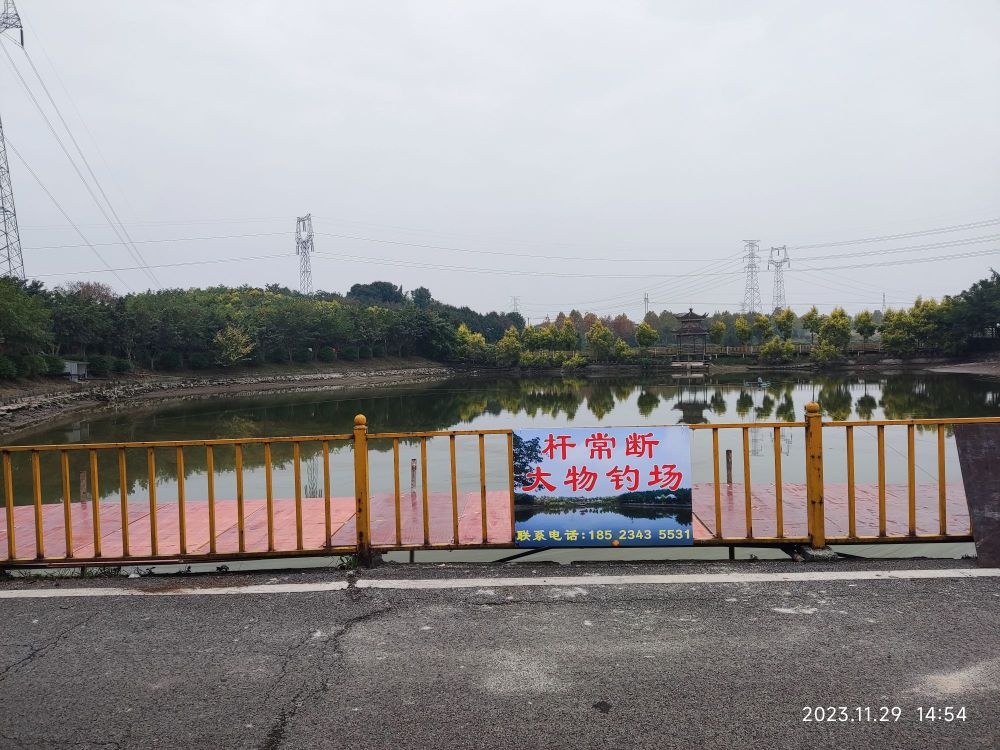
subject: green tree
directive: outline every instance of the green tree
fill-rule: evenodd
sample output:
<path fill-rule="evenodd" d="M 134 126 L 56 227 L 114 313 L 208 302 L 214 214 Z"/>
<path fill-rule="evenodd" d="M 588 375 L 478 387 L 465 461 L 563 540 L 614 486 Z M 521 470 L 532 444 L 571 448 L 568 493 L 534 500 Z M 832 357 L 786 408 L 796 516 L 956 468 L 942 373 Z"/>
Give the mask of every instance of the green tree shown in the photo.
<path fill-rule="evenodd" d="M 456 333 L 457 337 L 458 355 L 461 360 L 476 363 L 480 363 L 486 360 L 488 351 L 488 346 L 483 334 L 472 332 L 465 324 L 461 324 L 458 328 Z"/>
<path fill-rule="evenodd" d="M 789 341 L 782 341 L 778 336 L 774 336 L 767 342 L 760 347 L 759 354 L 761 361 L 768 363 L 785 363 L 791 361 L 794 355 L 794 345 Z"/>
<path fill-rule="evenodd" d="M 775 330 L 781 340 L 787 342 L 792 337 L 796 321 L 796 314 L 789 308 L 785 308 L 775 313 L 773 321 Z"/>
<path fill-rule="evenodd" d="M 770 320 L 766 315 L 758 314 L 754 316 L 751 326 L 753 338 L 759 343 L 763 342 L 772 335 L 772 325 Z"/>
<path fill-rule="evenodd" d="M 615 337 L 611 330 L 598 320 L 596 320 L 586 333 L 587 344 L 595 359 L 602 360 L 610 359 L 614 351 L 615 343 Z"/>
<path fill-rule="evenodd" d="M 224 367 L 230 367 L 247 360 L 250 354 L 254 351 L 255 345 L 253 341 L 245 332 L 235 325 L 229 324 L 215 334 L 214 341 L 217 353 L 217 362 Z"/>
<path fill-rule="evenodd" d="M 716 319 L 710 324 L 708 333 L 710 342 L 716 345 L 721 345 L 727 332 L 727 327 L 724 320 L 720 319 Z"/>
<path fill-rule="evenodd" d="M 580 343 L 580 337 L 578 332 L 572 321 L 566 317 L 558 328 L 558 337 L 559 347 L 564 350 L 575 351 L 579 349 Z"/>
<path fill-rule="evenodd" d="M 829 363 L 845 358 L 851 337 L 851 319 L 841 307 L 833 310 L 829 316 L 824 316 L 817 335 L 818 343 L 811 353 L 812 358 L 818 363 Z"/>
<path fill-rule="evenodd" d="M 866 344 L 876 332 L 876 328 L 873 315 L 870 311 L 865 310 L 858 313 L 854 318 L 853 325 L 854 329 Z"/>
<path fill-rule="evenodd" d="M 0 354 L 15 362 L 23 361 L 24 366 L 18 365 L 19 374 L 30 376 L 39 374 L 36 357 L 47 348 L 52 340 L 51 327 L 51 317 L 40 288 L 11 277 L 1 277 L 0 282 Z M 3 370 L 9 371 L 9 363 Z M 32 358 L 24 361 L 25 356 Z"/>
<path fill-rule="evenodd" d="M 516 327 L 510 326 L 496 345 L 496 354 L 498 365 L 509 367 L 515 365 L 519 362 L 522 350 L 520 336 Z"/>
<path fill-rule="evenodd" d="M 516 488 L 522 488 L 528 484 L 527 475 L 533 464 L 542 463 L 542 458 L 539 438 L 525 441 L 515 432 L 513 436 L 513 454 L 512 459 L 514 484 Z"/>
<path fill-rule="evenodd" d="M 640 347 L 645 348 L 652 346 L 659 340 L 659 335 L 655 328 L 648 323 L 644 321 L 637 326 L 635 334 L 637 343 Z"/>
<path fill-rule="evenodd" d="M 814 304 L 805 314 L 801 316 L 801 322 L 804 329 L 810 333 L 810 343 L 814 343 L 823 321 L 823 318 Z"/>
<path fill-rule="evenodd" d="M 741 346 L 748 346 L 753 336 L 753 330 L 750 323 L 743 317 L 741 316 L 734 319 L 734 329 L 736 337 Z"/>

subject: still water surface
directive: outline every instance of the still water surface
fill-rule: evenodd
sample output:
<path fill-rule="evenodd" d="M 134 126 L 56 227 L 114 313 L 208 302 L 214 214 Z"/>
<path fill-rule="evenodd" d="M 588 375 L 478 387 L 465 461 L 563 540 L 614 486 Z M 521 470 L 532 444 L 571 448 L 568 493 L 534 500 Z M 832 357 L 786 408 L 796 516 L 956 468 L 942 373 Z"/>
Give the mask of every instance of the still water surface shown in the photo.
<path fill-rule="evenodd" d="M 744 386 L 744 376 L 679 379 L 668 374 L 639 378 L 457 378 L 437 383 L 367 391 L 268 395 L 240 399 L 214 398 L 145 410 L 108 414 L 18 437 L 23 444 L 205 439 L 350 433 L 356 413 L 366 414 L 370 432 L 569 426 L 613 426 L 777 422 L 801 420 L 807 402 L 818 400 L 827 419 L 1000 416 L 1000 380 L 964 375 L 913 374 L 824 377 L 778 373 L 764 376 L 769 384 L 764 388 Z M 752 482 L 774 482 L 774 434 L 771 428 L 751 428 L 748 434 Z M 784 482 L 804 482 L 803 430 L 786 427 L 778 436 Z M 436 437 L 428 442 L 428 490 L 450 493 L 449 440 Z M 456 440 L 459 491 L 479 492 L 478 440 L 470 437 Z M 347 443 L 330 443 L 331 489 L 334 496 L 353 495 L 352 457 Z M 862 427 L 854 430 L 858 484 L 876 483 L 875 429 Z M 372 492 L 393 492 L 392 441 L 371 441 Z M 846 477 L 844 430 L 831 428 L 824 432 L 825 481 L 844 482 Z M 184 452 L 185 493 L 190 501 L 207 497 L 205 450 L 191 447 Z M 506 438 L 492 435 L 486 439 L 486 479 L 489 490 L 507 488 Z M 887 482 L 906 483 L 906 428 L 886 429 Z M 937 482 L 936 434 L 933 428 L 916 432 L 917 483 Z M 145 502 L 149 490 L 147 458 L 143 449 L 126 453 L 126 487 L 131 501 Z M 307 443 L 302 447 L 302 481 L 306 496 L 322 496 L 323 476 L 320 443 Z M 159 501 L 172 502 L 176 496 L 176 451 L 157 449 L 155 479 Z M 214 450 L 216 498 L 235 497 L 234 449 L 222 445 Z M 276 443 L 273 450 L 275 496 L 293 497 L 294 481 L 291 446 Z M 692 432 L 693 482 L 712 482 L 711 432 Z M 244 458 L 246 496 L 264 496 L 263 448 L 247 445 Z M 100 455 L 100 496 L 119 497 L 118 458 L 111 450 Z M 42 464 L 43 502 L 61 501 L 58 455 L 45 455 Z M 14 457 L 16 502 L 31 503 L 30 469 L 26 455 Z M 742 481 L 742 430 L 720 430 L 720 448 L 734 450 L 734 482 Z M 410 462 L 419 458 L 419 443 L 400 441 L 400 488 L 410 490 Z M 947 435 L 946 462 L 949 482 L 961 478 L 953 438 Z M 78 499 L 80 474 L 86 469 L 86 454 L 71 457 L 72 495 Z"/>

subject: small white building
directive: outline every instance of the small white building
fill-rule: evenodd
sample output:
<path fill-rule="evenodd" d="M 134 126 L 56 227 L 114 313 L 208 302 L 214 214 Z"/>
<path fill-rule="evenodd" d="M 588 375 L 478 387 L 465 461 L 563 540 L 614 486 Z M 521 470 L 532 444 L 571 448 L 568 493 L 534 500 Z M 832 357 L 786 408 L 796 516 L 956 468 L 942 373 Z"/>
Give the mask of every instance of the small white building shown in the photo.
<path fill-rule="evenodd" d="M 80 361 L 64 360 L 64 374 L 69 376 L 70 379 L 75 381 L 83 379 L 87 379 L 87 363 Z"/>

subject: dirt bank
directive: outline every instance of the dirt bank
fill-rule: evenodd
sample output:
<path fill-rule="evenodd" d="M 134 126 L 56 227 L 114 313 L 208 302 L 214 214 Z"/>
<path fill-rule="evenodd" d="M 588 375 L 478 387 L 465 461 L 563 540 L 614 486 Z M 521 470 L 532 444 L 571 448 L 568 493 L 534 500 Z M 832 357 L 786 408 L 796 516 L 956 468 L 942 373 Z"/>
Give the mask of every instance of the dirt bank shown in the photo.
<path fill-rule="evenodd" d="M 930 372 L 943 373 L 970 374 L 1000 377 L 1000 359 L 993 359 L 977 361 L 942 365 L 928 368 Z"/>
<path fill-rule="evenodd" d="M 9 436 L 47 422 L 59 420 L 82 413 L 126 406 L 143 407 L 159 401 L 217 397 L 232 397 L 264 392 L 274 393 L 360 389 L 425 382 L 447 378 L 453 374 L 452 370 L 430 360 L 393 358 L 363 363 L 339 363 L 322 366 L 274 367 L 232 372 L 176 376 L 140 374 L 117 380 L 93 380 L 83 383 L 48 380 L 4 387 L 0 392 L 0 436 Z"/>

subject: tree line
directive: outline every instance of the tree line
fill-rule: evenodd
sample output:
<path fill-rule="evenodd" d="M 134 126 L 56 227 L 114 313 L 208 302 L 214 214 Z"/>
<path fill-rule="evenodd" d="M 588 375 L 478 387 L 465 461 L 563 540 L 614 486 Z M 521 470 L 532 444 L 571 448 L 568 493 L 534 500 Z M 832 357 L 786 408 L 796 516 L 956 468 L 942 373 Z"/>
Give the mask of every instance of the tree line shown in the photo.
<path fill-rule="evenodd" d="M 308 296 L 278 285 L 174 289 L 119 295 L 104 283 L 76 282 L 48 290 L 40 282 L 28 282 L 0 277 L 0 379 L 63 373 L 63 359 L 87 360 L 94 376 L 127 372 L 135 368 L 159 371 L 220 368 L 267 363 L 317 362 L 417 355 L 440 361 L 501 366 L 580 368 L 590 362 L 641 361 L 648 346 L 673 343 L 679 323 L 674 312 L 650 312 L 637 323 L 624 314 L 603 317 L 574 310 L 530 327 L 518 312 L 482 312 L 438 302 L 424 286 L 408 292 L 386 281 L 355 285 L 344 295 L 322 291 Z M 940 301 L 918 298 L 910 308 L 860 312 L 851 318 L 841 307 L 823 315 L 814 307 L 799 318 L 789 309 L 753 316 L 717 311 L 706 320 L 709 341 L 719 345 L 753 345 L 762 361 L 778 363 L 792 359 L 797 341 L 813 342 L 811 357 L 821 364 L 845 358 L 852 339 L 867 341 L 877 336 L 886 354 L 905 357 L 921 353 L 960 354 L 974 347 L 984 337 L 1000 336 L 1000 276 L 995 271 L 963 292 Z"/>

